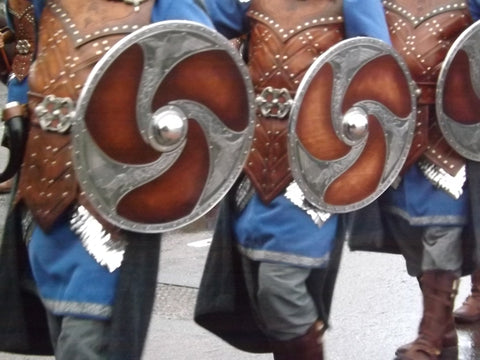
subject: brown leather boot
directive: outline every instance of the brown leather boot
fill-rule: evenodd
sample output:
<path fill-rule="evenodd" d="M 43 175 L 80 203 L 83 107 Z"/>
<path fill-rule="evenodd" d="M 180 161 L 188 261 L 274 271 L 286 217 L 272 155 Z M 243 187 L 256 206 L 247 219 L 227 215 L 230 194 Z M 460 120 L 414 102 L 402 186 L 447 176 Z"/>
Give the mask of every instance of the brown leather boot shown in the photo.
<path fill-rule="evenodd" d="M 456 330 L 455 323 L 452 321 L 448 321 L 448 330 L 447 328 L 442 341 L 442 345 L 443 351 L 455 351 L 458 346 L 458 336 Z M 395 354 L 398 355 L 405 352 L 413 345 L 414 342 L 409 343 L 401 346 L 396 350 Z"/>
<path fill-rule="evenodd" d="M 456 349 L 458 345 L 458 337 L 454 321 L 448 321 L 447 328 L 442 341 L 442 346 L 444 350 Z M 406 351 L 412 346 L 413 342 L 400 346 L 396 351 L 395 354 L 398 355 Z M 420 288 L 423 292 L 422 288 L 421 279 L 417 278 Z"/>
<path fill-rule="evenodd" d="M 305 335 L 286 341 L 273 341 L 271 342 L 274 358 L 276 360 L 323 360 L 323 354 L 322 337 L 325 330 L 324 324 L 320 321 L 317 321 L 307 332 Z"/>
<path fill-rule="evenodd" d="M 471 293 L 466 299 L 461 307 L 456 310 L 453 314 L 456 322 L 459 323 L 472 323 L 476 322 L 480 320 L 480 270 L 476 270 L 471 276 Z"/>
<path fill-rule="evenodd" d="M 423 298 L 423 315 L 420 324 L 417 338 L 411 343 L 400 347 L 396 353 L 396 360 L 438 360 L 440 355 L 448 350 L 444 345 L 444 340 L 449 332 L 450 342 L 449 351 L 456 351 L 458 340 L 456 334 L 454 336 L 451 330 L 455 328 L 452 312 L 454 300 L 457 292 L 458 284 L 458 278 L 454 273 L 449 271 L 434 270 L 425 272 L 420 279 Z"/>

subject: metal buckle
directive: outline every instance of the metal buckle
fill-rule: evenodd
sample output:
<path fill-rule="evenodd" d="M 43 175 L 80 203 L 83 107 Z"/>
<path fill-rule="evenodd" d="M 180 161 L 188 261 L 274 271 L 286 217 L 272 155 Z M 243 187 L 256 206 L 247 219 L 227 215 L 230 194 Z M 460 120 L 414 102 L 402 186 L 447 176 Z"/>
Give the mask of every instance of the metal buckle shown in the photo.
<path fill-rule="evenodd" d="M 72 99 L 68 98 L 62 98 L 51 95 L 47 95 L 44 99 L 35 109 L 35 113 L 38 117 L 41 128 L 46 131 L 51 131 L 60 133 L 64 133 L 68 131 L 72 124 L 72 120 L 74 116 L 74 104 Z"/>
<path fill-rule="evenodd" d="M 129 5 L 135 6 L 135 7 L 140 5 L 142 3 L 148 0 L 124 0 L 124 4 L 125 3 Z"/>
<path fill-rule="evenodd" d="M 17 41 L 16 48 L 17 52 L 22 55 L 25 55 L 30 53 L 32 49 L 32 46 L 28 40 L 24 39 L 21 39 Z"/>
<path fill-rule="evenodd" d="M 293 104 L 293 101 L 290 94 L 288 90 L 284 88 L 278 89 L 271 87 L 266 87 L 259 96 L 258 95 L 255 101 L 258 108 L 263 116 L 266 117 L 284 118 L 288 115 Z"/>

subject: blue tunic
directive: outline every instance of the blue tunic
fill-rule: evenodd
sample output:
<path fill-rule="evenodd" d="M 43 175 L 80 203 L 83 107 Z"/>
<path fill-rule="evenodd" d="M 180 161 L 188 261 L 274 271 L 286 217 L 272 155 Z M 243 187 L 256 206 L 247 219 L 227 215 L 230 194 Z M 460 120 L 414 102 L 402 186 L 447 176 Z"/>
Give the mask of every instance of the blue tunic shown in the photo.
<path fill-rule="evenodd" d="M 476 20 L 480 19 L 480 0 L 469 0 L 468 2 L 470 10 L 470 12 L 474 21 L 478 21 Z"/>
<path fill-rule="evenodd" d="M 464 226 L 468 221 L 469 202 L 468 191 L 468 187 L 464 183 L 462 195 L 457 199 L 449 195 L 443 190 L 436 188 L 423 174 L 417 165 L 413 165 L 404 175 L 398 187 L 394 188 L 390 187 L 382 196 L 382 201 L 386 210 L 400 216 L 409 222 L 412 226 L 429 226 L 433 225 L 438 226 Z"/>
<path fill-rule="evenodd" d="M 103 319 L 109 318 L 114 300 L 116 287 L 120 269 L 110 272 L 104 267 L 98 264 L 87 252 L 74 232 L 69 228 L 69 219 L 62 217 L 47 234 L 38 227 L 34 229 L 28 250 L 33 274 L 41 297 L 47 308 L 56 315 L 67 315 Z M 152 22 L 178 19 L 196 21 L 208 26 L 213 27 L 207 15 L 194 0 L 156 0 L 151 17 Z M 8 101 L 27 102 L 28 80 L 20 82 L 16 79 L 12 79 L 8 85 Z M 39 18 L 45 4 L 45 0 L 31 0 L 35 7 L 35 15 Z"/>
<path fill-rule="evenodd" d="M 245 208 L 237 217 L 233 225 L 240 251 L 254 260 L 278 262 L 307 267 L 323 267 L 327 264 L 336 234 L 338 215 L 332 215 L 321 227 L 317 226 L 307 214 L 288 200 L 281 194 L 266 206 L 256 194 Z M 343 4 L 346 37 L 365 36 L 374 37 L 390 43 L 389 35 L 381 2 L 377 0 L 345 0 Z M 206 0 L 207 9 L 216 28 L 227 37 L 232 38 L 248 32 L 248 22 L 246 13 L 250 5 L 250 1 L 228 0 Z"/>

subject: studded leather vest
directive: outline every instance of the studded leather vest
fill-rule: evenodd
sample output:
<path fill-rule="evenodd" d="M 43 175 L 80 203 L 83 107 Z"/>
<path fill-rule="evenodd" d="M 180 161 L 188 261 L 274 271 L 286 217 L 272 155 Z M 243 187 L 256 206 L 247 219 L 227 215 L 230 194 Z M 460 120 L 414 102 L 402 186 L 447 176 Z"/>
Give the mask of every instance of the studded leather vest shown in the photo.
<path fill-rule="evenodd" d="M 245 170 L 262 200 L 267 203 L 280 193 L 292 180 L 287 151 L 288 120 L 290 103 L 303 76 L 315 59 L 331 46 L 344 39 L 342 1 L 334 0 L 253 0 L 248 13 L 251 20 L 251 27 L 249 47 L 249 67 L 257 98 L 257 122 L 252 147 L 245 166 Z"/>
<path fill-rule="evenodd" d="M 44 230 L 48 230 L 57 219 L 73 204 L 78 201 L 81 193 L 75 177 L 71 155 L 72 149 L 70 135 L 68 129 L 68 119 L 71 114 L 72 106 L 79 95 L 88 75 L 97 61 L 108 51 L 110 47 L 127 34 L 149 23 L 153 1 L 148 1 L 137 6 L 129 5 L 122 1 L 97 0 L 93 1 L 63 0 L 48 0 L 39 23 L 38 44 L 36 58 L 29 73 L 29 99 L 28 103 L 30 126 L 25 155 L 20 174 L 18 191 L 16 197 L 16 202 L 24 201 L 38 223 Z M 52 108 L 57 113 L 52 117 Z M 44 119 L 53 119 L 50 123 Z"/>
<path fill-rule="evenodd" d="M 31 64 L 33 60 L 33 56 L 35 48 L 35 29 L 34 8 L 30 0 L 8 0 L 8 10 L 11 16 L 11 17 L 15 31 L 15 43 L 16 43 L 12 65 L 12 75 L 21 81 L 27 76 Z"/>
<path fill-rule="evenodd" d="M 451 149 L 443 137 L 437 124 L 434 105 L 436 84 L 442 63 L 450 47 L 455 40 L 472 22 L 466 2 L 457 0 L 387 0 L 383 2 L 394 48 L 403 56 L 418 87 L 418 110 L 416 131 L 410 153 L 404 166 L 405 170 L 423 155 L 431 162 L 445 170 L 451 175 L 455 175 L 464 163 L 463 158 Z"/>

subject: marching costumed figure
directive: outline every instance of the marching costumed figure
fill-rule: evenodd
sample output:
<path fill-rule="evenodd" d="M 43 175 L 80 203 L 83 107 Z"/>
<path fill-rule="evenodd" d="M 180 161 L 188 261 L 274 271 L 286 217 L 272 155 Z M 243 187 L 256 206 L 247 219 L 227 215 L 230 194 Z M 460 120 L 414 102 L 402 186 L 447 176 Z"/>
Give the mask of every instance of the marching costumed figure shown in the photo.
<path fill-rule="evenodd" d="M 458 284 L 465 258 L 470 255 L 464 249 L 464 235 L 472 220 L 470 203 L 476 198 L 477 191 L 466 185 L 470 174 L 475 172 L 476 165 L 469 163 L 450 147 L 440 129 L 435 106 L 435 97 L 440 68 L 449 48 L 461 33 L 473 23 L 471 8 L 479 5 L 471 0 L 468 4 L 449 1 L 414 2 L 410 1 L 385 1 L 386 17 L 389 24 L 393 46 L 404 56 L 418 87 L 418 108 L 417 127 L 411 153 L 399 186 L 383 194 L 382 207 L 386 213 L 385 220 L 391 234 L 396 238 L 400 249 L 406 260 L 409 274 L 418 278 L 423 298 L 423 314 L 416 340 L 398 349 L 396 354 L 399 359 L 437 359 L 439 355 L 457 347 L 457 337 L 452 312 Z M 473 259 L 474 266 L 478 266 L 478 259 Z M 409 15 L 405 17 L 405 9 Z"/>
<path fill-rule="evenodd" d="M 293 179 L 288 152 L 289 120 L 297 91 L 309 68 L 320 55 L 346 38 L 360 36 L 377 38 L 389 43 L 389 38 L 381 3 L 375 0 L 362 1 L 310 0 L 227 0 L 207 0 L 205 4 L 216 28 L 227 37 L 242 39 L 245 58 L 251 75 L 256 97 L 256 124 L 252 146 L 244 168 L 244 173 L 223 203 L 200 288 L 195 317 L 198 323 L 240 349 L 252 352 L 272 352 L 275 359 L 323 359 L 322 337 L 327 327 L 331 300 L 343 242 L 337 240 L 338 215 L 320 210 L 304 201 L 302 193 Z M 316 110 L 328 112 L 330 96 L 316 96 L 312 113 L 306 112 L 304 118 L 306 125 L 315 123 Z"/>
<path fill-rule="evenodd" d="M 471 292 L 460 307 L 454 311 L 454 318 L 457 323 L 474 323 L 480 320 L 480 283 L 479 256 L 480 246 L 475 246 L 475 254 L 473 267 L 471 277 Z M 460 149 L 460 153 L 465 153 L 466 157 L 473 160 L 468 163 L 470 188 L 477 188 L 478 170 L 478 165 L 479 157 L 477 149 L 471 150 Z M 463 34 L 462 38 L 456 41 L 461 43 L 465 37 L 465 43 L 475 44 L 478 37 L 478 28 L 479 24 L 476 23 Z M 463 117 L 470 120 L 474 125 L 478 120 L 477 113 L 470 108 L 475 105 L 469 100 L 470 105 L 460 104 L 454 104 L 459 110 L 465 108 L 472 115 Z M 471 15 L 474 20 L 480 19 L 480 7 L 477 1 L 469 1 L 469 8 Z M 473 92 L 470 86 L 474 86 L 469 78 L 463 82 L 464 86 L 459 89 L 466 88 L 466 92 L 456 95 L 463 98 L 468 98 L 467 94 Z M 478 215 L 476 193 L 472 193 L 471 198 L 471 212 Z M 458 72 L 463 72 L 466 76 L 470 76 L 472 64 L 469 66 L 459 67 Z M 478 227 L 475 220 L 473 223 L 475 237 L 478 238 Z M 460 46 L 456 53 L 461 54 L 460 49 L 467 46 Z M 476 136 L 476 132 L 470 132 L 472 135 L 465 137 Z M 467 141 L 468 146 L 472 146 L 474 143 Z M 452 96 L 452 91 L 450 92 L 444 96 Z M 451 64 L 455 61 L 456 57 L 452 57 Z M 459 88 L 457 82 L 455 88 Z M 470 52 L 470 58 L 473 58 Z"/>
<path fill-rule="evenodd" d="M 405 257 L 408 274 L 418 278 L 423 300 L 423 313 L 416 340 L 397 349 L 396 354 L 398 359 L 409 360 L 438 359 L 441 355 L 456 351 L 458 342 L 453 315 L 453 309 L 460 275 L 474 271 L 480 263 L 476 253 L 480 239 L 474 220 L 478 215 L 476 204 L 478 200 L 478 163 L 463 153 L 448 134 L 459 134 L 459 128 L 466 129 L 478 120 L 478 115 L 472 112 L 469 106 L 463 106 L 470 101 L 471 81 L 467 61 L 453 63 L 448 72 L 445 67 L 448 56 L 455 47 L 456 42 L 478 17 L 479 4 L 475 1 L 464 2 L 448 1 L 413 1 L 396 0 L 383 2 L 393 46 L 405 60 L 417 87 L 417 118 L 414 139 L 399 180 L 391 187 L 371 206 L 345 217 L 351 227 L 347 233 L 352 248 L 362 249 L 361 241 L 380 244 L 389 244 L 383 250 L 400 252 Z M 380 226 L 372 232 L 360 223 L 367 221 L 375 222 Z M 466 49 L 462 49 L 460 58 L 464 60 L 472 54 Z M 451 117 L 453 125 L 445 121 L 446 117 Z M 458 81 L 460 72 L 465 76 L 462 81 Z M 463 136 L 466 144 L 470 142 Z M 475 132 L 470 128 L 473 137 Z"/>
<path fill-rule="evenodd" d="M 196 1 L 179 1 L 149 0 L 143 1 L 7 0 L 8 17 L 15 36 L 16 52 L 8 85 L 8 101 L 3 118 L 7 125 L 27 128 L 28 136 L 1 247 L 0 276 L 1 301 L 0 350 L 10 352 L 41 354 L 53 353 L 57 359 L 139 359 L 142 353 L 153 304 L 159 263 L 160 235 L 124 230 L 109 223 L 91 206 L 74 170 L 71 130 L 75 107 L 87 79 L 95 64 L 125 36 L 152 23 L 170 19 L 190 20 L 210 26 L 210 22 L 201 6 Z M 104 88 L 103 100 L 114 104 L 117 94 Z M 108 119 L 110 113 L 106 111 L 87 115 Z M 123 74 L 122 81 L 129 82 L 127 74 Z M 48 334 L 45 325 L 48 320 Z"/>

